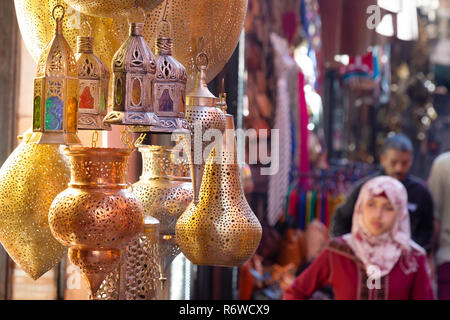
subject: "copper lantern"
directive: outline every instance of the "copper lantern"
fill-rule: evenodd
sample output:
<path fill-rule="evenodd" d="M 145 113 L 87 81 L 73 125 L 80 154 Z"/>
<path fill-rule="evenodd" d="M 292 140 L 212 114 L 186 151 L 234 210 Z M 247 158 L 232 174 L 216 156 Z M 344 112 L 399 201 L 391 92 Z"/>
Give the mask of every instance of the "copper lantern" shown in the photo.
<path fill-rule="evenodd" d="M 60 4 L 54 7 L 52 15 L 56 22 L 56 28 L 54 37 L 47 46 L 42 53 L 37 66 L 37 73 L 34 82 L 33 119 L 33 134 L 30 141 L 45 144 L 63 144 L 68 145 L 81 143 L 77 135 L 77 122 L 78 102 L 77 97 L 78 77 L 75 58 L 73 53 L 69 45 L 63 35 L 62 22 L 64 15 L 64 8 Z"/>
<path fill-rule="evenodd" d="M 107 274 L 116 268 L 120 262 L 121 250 L 143 230 L 143 207 L 137 198 L 127 189 L 128 185 L 125 180 L 125 172 L 127 160 L 130 154 L 128 149 L 75 147 L 77 148 L 67 148 L 65 153 L 69 157 L 71 168 L 71 180 L 69 184 L 69 188 L 60 193 L 54 200 L 49 210 L 49 222 L 52 233 L 58 241 L 69 248 L 69 257 L 74 265 L 79 266 L 89 285 L 92 295 L 94 295 Z"/>

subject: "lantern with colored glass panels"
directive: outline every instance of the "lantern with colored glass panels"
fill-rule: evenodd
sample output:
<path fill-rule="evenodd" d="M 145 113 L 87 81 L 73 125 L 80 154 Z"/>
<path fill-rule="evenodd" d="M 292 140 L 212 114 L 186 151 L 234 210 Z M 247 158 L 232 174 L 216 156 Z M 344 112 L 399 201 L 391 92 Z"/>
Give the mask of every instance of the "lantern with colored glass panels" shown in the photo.
<path fill-rule="evenodd" d="M 102 122 L 107 113 L 108 91 L 110 73 L 108 68 L 104 62 L 93 53 L 93 42 L 94 38 L 90 36 L 77 36 L 77 51 L 76 55 L 79 83 L 78 89 L 79 105 L 78 129 L 95 130 L 111 130 L 111 126 Z"/>
<path fill-rule="evenodd" d="M 112 62 L 113 78 L 113 110 L 104 118 L 104 122 L 110 124 L 137 126 L 149 126 L 156 123 L 157 119 L 155 118 L 151 108 L 152 86 L 155 76 L 155 57 L 142 35 L 144 23 L 134 22 L 130 24 L 130 35 L 115 54 Z"/>
<path fill-rule="evenodd" d="M 177 60 L 172 56 L 173 40 L 171 36 L 171 26 L 169 22 L 164 19 L 159 23 L 160 29 L 156 42 L 156 51 L 157 55 L 156 62 L 156 74 L 153 89 L 153 101 L 152 105 L 155 115 L 164 123 L 158 131 L 167 132 L 171 132 L 176 129 L 188 128 L 188 124 L 185 118 L 184 112 L 185 108 L 186 93 L 187 73 L 185 67 Z"/>
<path fill-rule="evenodd" d="M 56 5 L 53 10 L 52 15 L 56 23 L 55 35 L 43 52 L 38 63 L 37 72 L 34 82 L 33 121 L 33 134 L 29 141 L 44 144 L 63 144 L 68 145 L 81 143 L 77 135 L 78 105 L 78 77 L 75 58 L 73 53 L 62 32 L 62 20 L 64 16 L 64 8 L 60 5 Z"/>
<path fill-rule="evenodd" d="M 156 64 L 154 56 L 142 35 L 144 23 L 132 22 L 130 26 L 130 36 L 115 54 L 112 62 L 113 74 L 113 111 L 109 112 L 104 119 L 104 123 L 119 125 L 126 125 L 131 132 L 139 132 L 171 133 L 177 129 L 181 133 L 189 133 L 189 126 L 184 116 L 183 107 L 180 112 L 180 105 L 184 105 L 184 93 L 179 89 L 180 95 L 163 89 L 157 99 L 159 109 L 155 109 L 154 89 L 155 85 Z M 179 70 L 179 62 L 176 66 L 172 62 L 164 72 L 169 78 L 173 76 L 177 79 L 187 79 L 186 74 L 172 71 Z M 168 81 L 170 89 L 175 84 L 174 79 Z M 158 83 L 161 83 L 165 79 L 159 79 Z M 156 85 L 157 90 L 161 88 Z M 183 80 L 179 81 L 182 85 Z"/>

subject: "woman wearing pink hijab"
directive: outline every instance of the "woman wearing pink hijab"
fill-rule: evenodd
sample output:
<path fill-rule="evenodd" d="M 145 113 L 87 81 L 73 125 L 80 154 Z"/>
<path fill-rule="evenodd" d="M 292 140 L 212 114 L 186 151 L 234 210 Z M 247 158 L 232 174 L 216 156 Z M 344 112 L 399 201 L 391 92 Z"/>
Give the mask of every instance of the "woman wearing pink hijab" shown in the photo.
<path fill-rule="evenodd" d="M 351 233 L 332 240 L 329 244 L 307 269 L 298 276 L 292 286 L 287 289 L 283 298 L 287 300 L 309 299 L 315 291 L 330 284 L 333 288 L 335 300 L 391 300 L 398 299 L 405 300 L 434 299 L 425 252 L 420 246 L 411 240 L 409 216 L 407 209 L 407 193 L 403 185 L 395 179 L 387 176 L 379 176 L 366 182 L 360 193 L 354 209 Z"/>

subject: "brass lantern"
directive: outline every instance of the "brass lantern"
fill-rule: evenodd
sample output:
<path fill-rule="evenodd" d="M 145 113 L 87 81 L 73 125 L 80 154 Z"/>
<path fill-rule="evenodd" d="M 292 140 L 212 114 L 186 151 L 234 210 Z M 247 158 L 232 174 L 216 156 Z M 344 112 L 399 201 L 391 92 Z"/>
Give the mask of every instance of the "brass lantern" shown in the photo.
<path fill-rule="evenodd" d="M 51 204 L 56 195 L 66 188 L 70 177 L 69 163 L 57 144 L 38 144 L 28 142 L 32 133 L 25 133 L 21 142 L 0 168 L 0 241 L 4 248 L 17 265 L 31 277 L 35 280 L 55 266 L 66 253 L 67 249 L 57 242 L 51 233 L 48 221 L 48 212 Z"/>
<path fill-rule="evenodd" d="M 43 144 L 63 144 L 68 145 L 81 143 L 77 135 L 77 122 L 78 104 L 77 97 L 78 77 L 75 58 L 71 49 L 63 35 L 62 26 L 62 20 L 64 16 L 64 7 L 61 5 L 56 5 L 53 10 L 52 15 L 56 22 L 56 27 L 55 34 L 53 38 L 44 50 L 38 62 L 36 77 L 34 81 L 33 122 L 33 133 L 30 142 L 35 142 Z M 61 12 L 60 16 L 55 16 L 57 9 Z"/>
<path fill-rule="evenodd" d="M 226 114 L 226 133 L 223 137 L 222 151 L 214 149 L 211 154 L 205 167 L 204 177 L 201 185 L 199 201 L 196 205 L 193 201 L 178 220 L 176 226 L 176 236 L 177 242 L 183 254 L 193 263 L 198 265 L 233 266 L 238 266 L 242 264 L 252 256 L 258 247 L 262 233 L 262 229 L 260 223 L 247 202 L 242 187 L 237 160 L 233 116 Z M 217 153 L 219 161 L 217 164 Z"/>
<path fill-rule="evenodd" d="M 110 124 L 103 124 L 103 118 L 107 115 L 108 90 L 110 75 L 108 67 L 93 52 L 93 42 L 94 38 L 90 36 L 77 36 L 77 50 L 76 57 L 79 81 L 78 90 L 79 111 L 78 122 L 78 129 L 95 130 L 111 130 Z"/>
<path fill-rule="evenodd" d="M 159 264 L 160 278 L 164 285 L 168 268 L 173 260 L 180 252 L 179 248 L 176 243 L 175 234 L 175 225 L 178 218 L 185 210 L 193 198 L 193 191 L 189 176 L 189 164 L 183 159 L 175 159 L 177 150 L 170 147 L 160 146 L 153 146 L 139 145 L 139 151 L 141 152 L 143 160 L 143 171 L 139 181 L 133 185 L 133 192 L 141 202 L 144 208 L 146 217 L 154 217 L 160 221 L 159 233 L 160 237 L 159 243 L 160 259 Z"/>
<path fill-rule="evenodd" d="M 208 64 L 208 59 L 206 54 L 202 52 L 197 55 L 196 61 L 199 72 L 194 89 L 187 95 L 186 102 L 186 118 L 189 124 L 191 131 L 190 141 L 182 137 L 181 142 L 190 160 L 192 182 L 194 190 L 194 203 L 198 202 L 204 167 L 205 163 L 203 153 L 206 147 L 210 142 L 203 141 L 203 136 L 206 131 L 210 129 L 216 129 L 223 133 L 226 125 L 226 120 L 224 112 L 217 106 L 219 99 L 212 94 L 208 89 L 206 81 L 206 72 Z M 201 147 L 201 155 L 196 150 L 196 145 Z M 197 133 L 199 127 L 201 135 Z"/>
<path fill-rule="evenodd" d="M 171 37 L 159 36 L 156 41 L 156 49 L 158 55 L 156 59 L 156 75 L 153 87 L 153 109 L 155 114 L 160 120 L 160 126 L 155 127 L 152 131 L 166 133 L 170 133 L 177 129 L 177 131 L 183 130 L 188 133 L 188 124 L 184 116 L 187 76 L 185 67 L 172 56 L 173 40 Z M 161 23 L 165 22 L 171 27 L 169 23 L 163 20 Z"/>
<path fill-rule="evenodd" d="M 105 123 L 120 125 L 139 126 L 143 126 L 158 125 L 158 120 L 152 112 L 151 102 L 152 94 L 152 87 L 155 76 L 156 68 L 154 55 L 142 35 L 144 23 L 136 22 L 130 23 L 130 31 L 128 39 L 126 40 L 115 54 L 112 61 L 113 77 L 113 110 L 104 119 Z"/>

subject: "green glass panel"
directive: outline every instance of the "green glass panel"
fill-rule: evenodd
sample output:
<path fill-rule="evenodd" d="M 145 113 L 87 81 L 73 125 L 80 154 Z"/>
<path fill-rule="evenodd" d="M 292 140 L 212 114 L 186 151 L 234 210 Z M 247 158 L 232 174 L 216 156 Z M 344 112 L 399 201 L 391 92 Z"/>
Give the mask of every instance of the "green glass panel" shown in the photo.
<path fill-rule="evenodd" d="M 123 90 L 122 86 L 122 82 L 120 78 L 119 78 L 116 83 L 116 103 L 117 105 L 121 105 L 122 101 Z"/>
<path fill-rule="evenodd" d="M 41 98 L 40 96 L 36 96 L 34 99 L 34 103 L 33 120 L 33 129 L 36 130 L 40 130 L 41 128 Z"/>

